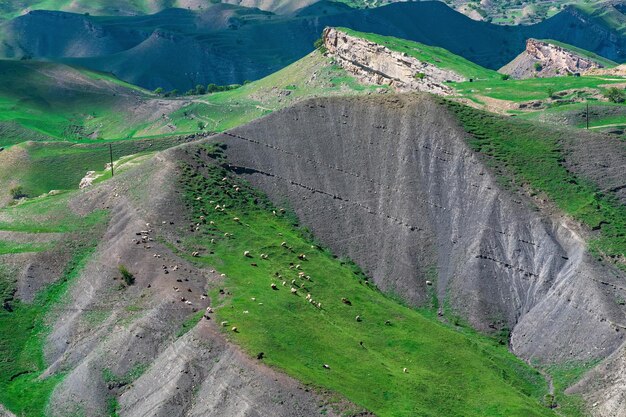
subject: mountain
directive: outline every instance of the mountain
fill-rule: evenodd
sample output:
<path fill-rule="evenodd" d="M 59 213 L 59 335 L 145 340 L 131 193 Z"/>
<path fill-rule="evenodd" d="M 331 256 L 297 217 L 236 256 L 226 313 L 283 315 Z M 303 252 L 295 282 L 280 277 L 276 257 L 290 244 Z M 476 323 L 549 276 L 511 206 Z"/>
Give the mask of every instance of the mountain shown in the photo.
<path fill-rule="evenodd" d="M 158 87 L 185 90 L 199 83 L 231 84 L 261 78 L 295 61 L 312 50 L 312 44 L 326 26 L 343 26 L 357 30 L 399 37 L 441 47 L 487 68 L 498 69 L 523 52 L 527 38 L 553 39 L 577 46 L 621 63 L 626 57 L 624 39 L 599 20 L 590 20 L 579 10 L 571 8 L 535 26 L 507 27 L 474 21 L 438 2 L 397 3 L 369 10 L 354 10 L 331 3 L 318 3 L 301 10 L 296 16 L 282 16 L 236 6 L 219 4 L 202 11 L 168 10 L 154 15 L 137 17 L 97 17 L 58 12 L 33 12 L 4 23 L 0 28 L 0 55 L 11 58 L 27 57 L 60 61 L 112 73 L 124 80 L 151 89 Z M 445 24 L 448 30 L 440 31 L 441 24 Z"/>

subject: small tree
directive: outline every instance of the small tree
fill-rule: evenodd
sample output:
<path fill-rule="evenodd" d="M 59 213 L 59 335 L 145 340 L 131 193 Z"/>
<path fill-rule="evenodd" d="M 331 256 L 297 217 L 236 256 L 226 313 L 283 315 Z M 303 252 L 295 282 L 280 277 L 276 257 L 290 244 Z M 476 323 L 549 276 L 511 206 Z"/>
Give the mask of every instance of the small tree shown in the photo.
<path fill-rule="evenodd" d="M 510 79 L 510 74 L 502 74 L 501 76 L 501 80 L 505 81 Z"/>
<path fill-rule="evenodd" d="M 203 122 L 202 121 L 198 121 L 197 124 L 199 130 L 204 130 L 205 126 Z"/>
<path fill-rule="evenodd" d="M 542 70 L 542 65 L 538 62 L 537 61 L 534 65 L 534 70 L 538 72 Z"/>
<path fill-rule="evenodd" d="M 549 98 L 553 98 L 553 97 L 555 93 L 555 92 L 554 88 L 550 87 L 548 87 L 546 91 L 547 93 Z"/>
<path fill-rule="evenodd" d="M 616 103 L 620 103 L 624 102 L 626 98 L 623 90 L 619 89 L 615 87 L 610 87 L 604 94 L 605 97 L 611 102 Z"/>
<path fill-rule="evenodd" d="M 127 285 L 129 286 L 134 284 L 135 283 L 135 279 L 134 275 L 130 272 L 128 270 L 124 265 L 119 265 L 118 268 L 119 271 L 122 276 L 122 278 L 126 284 Z"/>
<path fill-rule="evenodd" d="M 418 72 L 420 73 L 415 74 L 414 78 L 419 80 L 423 80 L 425 77 L 425 73 L 421 72 Z"/>
<path fill-rule="evenodd" d="M 161 87 L 159 87 L 154 90 L 154 94 L 161 95 L 164 93 L 164 89 Z"/>
<path fill-rule="evenodd" d="M 205 86 L 200 84 L 197 84 L 195 88 L 195 94 L 198 95 L 202 95 L 206 94 L 207 90 Z"/>

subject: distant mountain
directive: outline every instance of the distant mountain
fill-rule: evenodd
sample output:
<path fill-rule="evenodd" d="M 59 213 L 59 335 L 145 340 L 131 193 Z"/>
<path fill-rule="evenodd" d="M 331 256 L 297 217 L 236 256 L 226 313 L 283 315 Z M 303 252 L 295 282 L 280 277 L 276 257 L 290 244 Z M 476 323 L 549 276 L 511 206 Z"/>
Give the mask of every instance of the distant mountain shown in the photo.
<path fill-rule="evenodd" d="M 353 9 L 333 2 L 318 2 L 291 16 L 281 16 L 256 9 L 224 4 L 214 4 L 201 11 L 170 9 L 148 16 L 99 17 L 60 12 L 39 11 L 26 14 L 0 25 L 0 56 L 7 58 L 28 58 L 60 61 L 112 73 L 122 79 L 147 88 L 188 89 L 199 83 L 229 84 L 258 79 L 292 63 L 312 50 L 312 44 L 326 26 L 339 26 L 412 40 L 441 47 L 487 68 L 498 69 L 513 59 L 524 50 L 527 38 L 553 39 L 585 49 L 618 62 L 626 62 L 626 38 L 607 22 L 578 8 L 568 8 L 552 18 L 533 26 L 501 26 L 473 20 L 439 2 L 397 3 L 374 9 Z"/>

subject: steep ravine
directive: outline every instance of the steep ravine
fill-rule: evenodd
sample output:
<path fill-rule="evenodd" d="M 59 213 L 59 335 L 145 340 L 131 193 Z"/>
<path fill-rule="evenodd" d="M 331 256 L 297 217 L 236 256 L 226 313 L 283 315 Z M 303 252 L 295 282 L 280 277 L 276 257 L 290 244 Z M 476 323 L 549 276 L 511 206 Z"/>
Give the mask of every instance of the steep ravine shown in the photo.
<path fill-rule="evenodd" d="M 427 96 L 397 96 L 387 98 L 312 100 L 221 135 L 217 140 L 226 142 L 232 167 L 277 201 L 286 201 L 321 240 L 339 254 L 350 256 L 370 274 L 383 291 L 401 296 L 414 305 L 428 304 L 431 288 L 426 281 L 433 281 L 440 308 L 450 307 L 480 330 L 511 329 L 511 349 L 521 357 L 545 362 L 580 361 L 606 357 L 623 343 L 624 310 L 615 300 L 626 293 L 622 274 L 596 262 L 588 254 L 583 241 L 566 218 L 550 218 L 537 213 L 525 198 L 502 190 L 495 178 L 467 146 L 463 130 L 445 108 Z"/>

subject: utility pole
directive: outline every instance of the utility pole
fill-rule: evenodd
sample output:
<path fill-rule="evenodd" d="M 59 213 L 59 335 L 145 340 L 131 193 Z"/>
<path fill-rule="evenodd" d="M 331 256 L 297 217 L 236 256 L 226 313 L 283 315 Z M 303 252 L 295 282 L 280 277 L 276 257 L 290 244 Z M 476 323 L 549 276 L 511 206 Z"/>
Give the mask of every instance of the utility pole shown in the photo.
<path fill-rule="evenodd" d="M 587 100 L 586 105 L 586 129 L 589 130 L 589 104 Z"/>
<path fill-rule="evenodd" d="M 112 178 L 114 175 L 113 158 L 112 148 L 112 144 L 109 144 L 110 156 L 110 164 Z"/>

